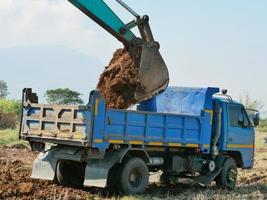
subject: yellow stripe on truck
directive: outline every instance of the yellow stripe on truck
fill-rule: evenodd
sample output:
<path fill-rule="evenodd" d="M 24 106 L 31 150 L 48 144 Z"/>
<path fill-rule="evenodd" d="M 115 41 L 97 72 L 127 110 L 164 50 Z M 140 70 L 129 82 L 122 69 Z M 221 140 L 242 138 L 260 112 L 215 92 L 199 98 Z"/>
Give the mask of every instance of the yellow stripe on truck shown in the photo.
<path fill-rule="evenodd" d="M 97 98 L 95 101 L 94 113 L 96 117 L 98 114 L 98 110 L 99 100 Z"/>
<path fill-rule="evenodd" d="M 95 141 L 94 139 L 95 143 L 102 143 L 104 141 L 101 139 L 95 139 Z"/>
<path fill-rule="evenodd" d="M 186 144 L 186 147 L 190 147 L 195 148 L 200 146 L 197 144 Z"/>
<path fill-rule="evenodd" d="M 168 143 L 168 146 L 171 147 L 184 147 L 195 148 L 199 147 L 199 144 L 188 144 L 184 145 L 180 143 Z M 126 141 L 122 140 L 110 140 L 107 142 L 114 144 L 122 144 L 127 143 Z M 130 140 L 132 141 L 128 141 L 129 144 L 140 145 L 144 144 L 144 141 L 134 140 Z M 165 144 L 162 142 L 148 142 L 148 145 L 151 146 L 162 146 Z M 95 143 L 102 143 L 103 141 L 104 140 L 98 139 L 94 139 Z M 204 144 L 206 145 L 202 145 L 206 148 L 210 147 L 209 146 L 208 144 Z"/>
<path fill-rule="evenodd" d="M 228 143 L 227 148 L 231 149 L 236 148 L 255 148 L 255 145 L 253 144 L 229 144 Z"/>
<path fill-rule="evenodd" d="M 162 146 L 163 144 L 163 142 L 149 142 L 148 145 L 155 146 Z"/>
<path fill-rule="evenodd" d="M 123 144 L 125 142 L 122 140 L 109 140 L 109 143 L 116 144 Z"/>
<path fill-rule="evenodd" d="M 144 143 L 143 141 L 129 141 L 129 144 L 138 145 L 140 145 Z"/>
<path fill-rule="evenodd" d="M 168 146 L 173 147 L 182 147 L 182 144 L 180 143 L 168 143 Z"/>
<path fill-rule="evenodd" d="M 213 110 L 205 110 L 205 112 L 210 114 L 210 123 L 212 126 L 213 114 Z"/>

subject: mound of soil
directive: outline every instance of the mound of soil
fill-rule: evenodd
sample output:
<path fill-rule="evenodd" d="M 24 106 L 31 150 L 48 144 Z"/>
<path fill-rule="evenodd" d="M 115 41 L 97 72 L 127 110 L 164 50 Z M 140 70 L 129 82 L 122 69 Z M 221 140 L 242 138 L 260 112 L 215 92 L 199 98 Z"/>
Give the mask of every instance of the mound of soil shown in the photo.
<path fill-rule="evenodd" d="M 135 99 L 135 92 L 140 85 L 139 76 L 139 68 L 141 56 L 141 48 L 124 48 L 116 50 L 109 64 L 101 75 L 98 83 L 97 88 L 105 99 L 107 104 L 107 107 L 110 108 L 125 109 L 132 105 L 138 103 Z"/>
<path fill-rule="evenodd" d="M 6 148 L 0 147 L 0 199 L 28 199 L 81 199 L 90 199 L 94 197 L 94 195 L 101 196 L 97 189 L 92 188 L 88 188 L 84 189 L 80 188 L 65 187 L 58 185 L 54 184 L 50 181 L 46 181 L 34 179 L 30 178 L 31 174 L 31 169 L 33 161 L 36 155 L 28 149 L 14 148 L 10 147 Z"/>

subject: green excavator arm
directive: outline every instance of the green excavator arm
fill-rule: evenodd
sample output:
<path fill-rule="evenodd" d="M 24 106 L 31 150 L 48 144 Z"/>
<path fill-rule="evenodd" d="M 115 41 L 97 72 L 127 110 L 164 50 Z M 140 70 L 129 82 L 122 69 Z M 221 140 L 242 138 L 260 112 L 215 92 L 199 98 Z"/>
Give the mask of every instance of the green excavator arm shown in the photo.
<path fill-rule="evenodd" d="M 135 41 L 136 37 L 126 26 L 123 22 L 110 8 L 104 1 L 100 0 L 67 0 L 71 3 L 89 17 L 93 20 L 99 25 L 123 43 L 129 45 L 133 43 Z"/>
<path fill-rule="evenodd" d="M 67 0 L 107 31 L 120 41 L 126 46 L 133 46 L 142 48 L 139 74 L 140 86 L 136 91 L 135 98 L 138 102 L 149 99 L 158 94 L 164 91 L 168 85 L 169 81 L 169 76 L 167 67 L 159 51 L 159 43 L 155 41 L 149 24 L 149 17 L 145 15 L 144 17 L 139 15 L 129 7 L 121 0 L 116 0 L 118 3 L 133 15 L 136 16 L 134 20 L 126 24 L 120 19 L 106 3 L 102 0 Z M 141 38 L 136 37 L 131 30 L 133 27 L 138 27 L 140 34 Z"/>

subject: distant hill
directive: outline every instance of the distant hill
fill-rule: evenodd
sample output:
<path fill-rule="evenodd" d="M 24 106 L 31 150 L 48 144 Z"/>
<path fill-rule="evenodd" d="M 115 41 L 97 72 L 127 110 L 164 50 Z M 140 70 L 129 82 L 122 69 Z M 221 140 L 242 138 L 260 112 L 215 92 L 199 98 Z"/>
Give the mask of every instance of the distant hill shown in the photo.
<path fill-rule="evenodd" d="M 28 47 L 21 47 L 6 49 L 0 49 L 0 80 L 4 80 L 7 81 L 10 91 L 10 98 L 20 98 L 21 94 L 21 90 L 25 87 L 31 87 L 43 96 L 45 90 L 50 88 L 67 87 L 78 91 L 84 94 L 83 98 L 86 100 L 90 90 L 95 88 L 100 74 L 103 70 L 104 66 L 99 60 L 74 50 L 63 47 L 55 46 L 32 46 Z"/>

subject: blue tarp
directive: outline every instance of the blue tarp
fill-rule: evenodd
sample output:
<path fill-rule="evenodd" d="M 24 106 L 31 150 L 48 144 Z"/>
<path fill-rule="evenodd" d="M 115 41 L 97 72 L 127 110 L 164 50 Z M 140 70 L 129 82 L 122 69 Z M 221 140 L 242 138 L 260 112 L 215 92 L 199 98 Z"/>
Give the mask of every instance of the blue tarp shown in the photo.
<path fill-rule="evenodd" d="M 212 109 L 212 95 L 219 92 L 219 88 L 203 88 L 181 87 L 168 87 L 163 93 L 149 100 L 145 101 L 141 103 L 139 109 L 145 111 L 168 113 L 178 114 L 191 115 L 200 116 L 202 110 L 208 109 Z"/>

